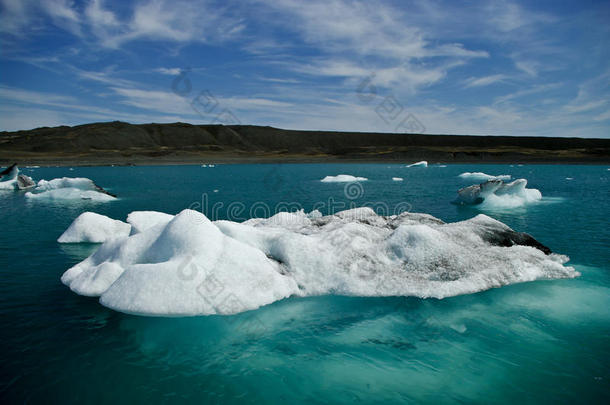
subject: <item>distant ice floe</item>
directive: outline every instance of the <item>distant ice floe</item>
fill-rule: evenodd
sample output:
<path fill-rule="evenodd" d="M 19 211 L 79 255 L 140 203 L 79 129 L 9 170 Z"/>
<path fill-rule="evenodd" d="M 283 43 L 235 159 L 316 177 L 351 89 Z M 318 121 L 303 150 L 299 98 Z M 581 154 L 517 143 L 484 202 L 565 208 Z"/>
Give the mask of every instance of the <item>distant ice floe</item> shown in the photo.
<path fill-rule="evenodd" d="M 422 161 L 407 165 L 406 167 L 428 167 L 428 162 L 426 161 Z"/>
<path fill-rule="evenodd" d="M 458 190 L 458 197 L 454 202 L 458 204 L 474 205 L 478 205 L 482 208 L 500 209 L 520 207 L 529 203 L 537 202 L 542 199 L 542 195 L 539 190 L 526 188 L 527 183 L 527 179 L 519 179 L 506 183 L 498 179 L 493 179 L 480 184 L 467 187 Z"/>
<path fill-rule="evenodd" d="M 464 172 L 457 176 L 465 180 L 482 181 L 492 180 L 494 179 L 507 181 L 511 179 L 511 175 L 491 175 L 481 172 Z"/>
<path fill-rule="evenodd" d="M 92 180 L 85 178 L 70 178 L 66 177 L 49 180 L 41 180 L 37 183 L 30 177 L 19 173 L 18 165 L 14 164 L 0 173 L 0 190 L 8 191 L 31 190 L 25 193 L 25 197 L 31 200 L 90 200 L 100 202 L 104 202 L 116 200 L 115 196 L 97 185 Z"/>
<path fill-rule="evenodd" d="M 327 176 L 319 181 L 324 182 L 352 182 L 363 181 L 367 181 L 368 179 L 364 177 L 357 177 L 350 175 L 342 174 L 340 174 L 336 176 Z"/>
<path fill-rule="evenodd" d="M 403 181 L 404 179 L 400 177 L 392 177 L 392 180 L 395 181 Z"/>
<path fill-rule="evenodd" d="M 36 186 L 32 191 L 25 194 L 25 197 L 34 200 L 89 200 L 97 202 L 106 202 L 116 200 L 116 196 L 109 193 L 97 185 L 91 180 L 87 178 L 72 178 L 64 177 L 55 179 L 49 181 L 45 180 L 40 180 Z"/>
<path fill-rule="evenodd" d="M 218 314 L 231 314 L 254 309 L 291 296 L 308 296 L 326 294 L 361 296 L 408 296 L 441 298 L 471 293 L 515 283 L 542 279 L 573 278 L 580 274 L 565 264 L 568 257 L 552 253 L 529 235 L 513 231 L 506 225 L 482 214 L 466 221 L 447 223 L 426 214 L 406 213 L 388 217 L 378 216 L 371 208 L 358 208 L 327 216 L 318 213 L 283 212 L 266 219 L 254 219 L 241 223 L 226 221 L 212 222 L 200 212 L 185 210 L 175 216 L 150 212 L 129 214 L 132 221 L 131 235 L 108 239 L 89 257 L 66 271 L 60 280 L 78 295 L 99 296 L 103 305 L 122 312 L 145 315 L 170 316 Z M 97 220 L 88 222 L 92 226 L 103 223 Z"/>

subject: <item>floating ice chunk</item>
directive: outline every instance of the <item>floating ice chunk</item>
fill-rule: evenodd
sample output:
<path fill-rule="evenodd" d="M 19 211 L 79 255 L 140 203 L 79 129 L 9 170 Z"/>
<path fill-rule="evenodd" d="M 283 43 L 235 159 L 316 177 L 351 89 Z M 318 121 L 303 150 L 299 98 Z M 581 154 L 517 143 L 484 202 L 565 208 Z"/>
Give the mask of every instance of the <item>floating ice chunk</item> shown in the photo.
<path fill-rule="evenodd" d="M 341 174 L 340 175 L 334 176 L 327 176 L 321 180 L 319 181 L 324 182 L 352 182 L 363 181 L 367 181 L 368 179 L 364 177 L 356 177 L 351 175 Z"/>
<path fill-rule="evenodd" d="M 8 191 L 9 190 L 13 191 L 14 190 L 17 188 L 17 180 L 15 179 L 11 179 L 13 180 L 0 181 L 0 190 Z"/>
<path fill-rule="evenodd" d="M 132 226 L 122 221 L 112 219 L 106 216 L 91 212 L 85 212 L 77 217 L 58 239 L 58 243 L 102 243 L 113 238 L 119 238 L 128 236 Z"/>
<path fill-rule="evenodd" d="M 225 235 L 201 213 L 185 209 L 166 224 L 161 223 L 122 240 L 113 239 L 105 243 L 92 256 L 63 273 L 62 282 L 81 295 L 100 296 L 101 304 L 120 311 L 139 314 L 161 315 L 230 314 L 257 308 L 296 293 L 297 285 L 293 279 L 281 274 L 280 265 L 266 256 L 263 252 Z"/>
<path fill-rule="evenodd" d="M 47 200 L 90 200 L 100 202 L 104 202 L 116 200 L 115 196 L 98 186 L 91 180 L 87 178 L 70 178 L 65 177 L 49 180 L 40 180 L 37 185 L 32 191 L 25 194 L 25 198 Z"/>
<path fill-rule="evenodd" d="M 17 177 L 17 188 L 20 190 L 25 190 L 30 188 L 35 187 L 36 184 L 31 177 L 23 174 L 19 174 Z"/>
<path fill-rule="evenodd" d="M 467 180 L 480 181 L 495 180 L 493 179 L 499 180 L 503 180 L 507 181 L 511 179 L 511 175 L 491 175 L 481 172 L 464 172 L 457 177 Z"/>
<path fill-rule="evenodd" d="M 89 190 L 83 190 L 76 188 L 59 188 L 38 193 L 34 192 L 27 192 L 24 197 L 34 200 L 86 200 L 98 202 L 106 202 L 116 200 L 115 197 L 95 191 Z"/>
<path fill-rule="evenodd" d="M 17 189 L 17 178 L 19 174 L 19 170 L 16 164 L 13 164 L 1 172 L 0 173 L 0 190 L 13 190 Z"/>
<path fill-rule="evenodd" d="M 407 165 L 406 167 L 428 167 L 428 162 L 426 161 L 422 161 Z"/>
<path fill-rule="evenodd" d="M 392 177 L 392 180 L 395 181 L 403 181 L 403 178 L 399 177 Z"/>
<path fill-rule="evenodd" d="M 127 218 L 127 223 L 131 224 L 131 230 L 130 235 L 140 233 L 159 224 L 166 224 L 174 218 L 174 216 L 169 214 L 153 211 L 134 211 L 129 214 Z"/>
<path fill-rule="evenodd" d="M 172 316 L 177 315 L 229 314 L 256 308 L 293 295 L 304 296 L 326 294 L 369 296 L 410 296 L 443 298 L 536 279 L 571 278 L 579 275 L 574 269 L 563 265 L 569 258 L 555 254 L 528 235 L 514 231 L 504 224 L 482 214 L 466 221 L 447 224 L 429 215 L 408 213 L 387 217 L 379 216 L 371 208 L 360 208 L 325 216 L 306 214 L 302 211 L 291 213 L 280 213 L 266 219 L 255 219 L 240 223 L 225 221 L 210 222 L 204 215 L 187 209 L 166 222 L 161 222 L 129 237 L 107 241 L 92 255 L 63 274 L 62 282 L 79 294 L 99 296 L 102 304 L 119 311 L 139 314 Z"/>
<path fill-rule="evenodd" d="M 480 204 L 481 208 L 497 209 L 514 208 L 538 201 L 542 199 L 542 194 L 538 189 L 526 189 L 527 179 L 518 179 L 509 183 L 505 183 L 497 179 L 493 179 L 480 184 L 467 187 L 458 190 L 458 197 L 454 202 L 458 204 L 476 205 Z"/>

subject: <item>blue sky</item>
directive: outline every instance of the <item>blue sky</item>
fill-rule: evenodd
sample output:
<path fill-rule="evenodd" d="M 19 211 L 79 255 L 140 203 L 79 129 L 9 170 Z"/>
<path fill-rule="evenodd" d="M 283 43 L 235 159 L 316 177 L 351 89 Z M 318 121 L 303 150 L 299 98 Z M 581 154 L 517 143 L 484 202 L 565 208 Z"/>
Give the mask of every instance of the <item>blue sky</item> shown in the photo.
<path fill-rule="evenodd" d="M 0 130 L 28 129 L 41 126 L 72 125 L 102 121 L 250 124 L 300 129 L 395 132 L 419 129 L 428 133 L 597 137 L 610 138 L 610 1 L 556 1 L 528 2 L 506 1 L 415 1 L 279 0 L 207 1 L 156 0 L 126 1 L 98 0 L 0 0 Z"/>

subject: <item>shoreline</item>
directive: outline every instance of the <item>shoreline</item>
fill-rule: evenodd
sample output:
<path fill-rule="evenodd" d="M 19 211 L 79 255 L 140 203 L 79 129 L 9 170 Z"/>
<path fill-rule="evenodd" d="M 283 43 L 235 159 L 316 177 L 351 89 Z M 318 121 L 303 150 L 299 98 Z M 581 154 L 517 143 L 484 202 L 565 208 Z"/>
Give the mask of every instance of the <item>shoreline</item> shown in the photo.
<path fill-rule="evenodd" d="M 293 157 L 280 159 L 276 158 L 242 157 L 223 157 L 203 156 L 197 159 L 191 158 L 162 159 L 150 158 L 96 159 L 64 159 L 60 158 L 38 159 L 17 158 L 13 159 L 0 159 L 0 167 L 7 167 L 14 163 L 23 168 L 28 166 L 51 167 L 89 167 L 114 166 L 118 167 L 141 166 L 181 166 L 211 164 L 235 165 L 240 164 L 393 164 L 402 164 L 407 165 L 419 161 L 426 160 L 429 165 L 446 165 L 469 164 L 494 165 L 573 165 L 596 166 L 610 166 L 610 160 L 572 159 L 561 160 L 552 158 L 531 160 L 527 159 L 471 159 L 449 160 L 427 159 L 423 157 L 419 159 L 386 159 L 338 158 L 334 157 L 322 158 Z"/>
<path fill-rule="evenodd" d="M 211 163 L 234 164 L 276 163 L 365 163 L 406 164 L 425 160 L 431 163 L 452 164 L 466 163 L 487 164 L 610 164 L 610 139 L 584 138 L 554 138 L 519 136 L 494 136 L 448 135 L 290 130 L 248 125 L 227 126 L 219 125 L 194 125 L 183 123 L 157 124 L 131 124 L 117 121 L 68 127 L 40 128 L 26 131 L 0 132 L 0 164 L 59 166 L 146 165 L 182 165 Z"/>

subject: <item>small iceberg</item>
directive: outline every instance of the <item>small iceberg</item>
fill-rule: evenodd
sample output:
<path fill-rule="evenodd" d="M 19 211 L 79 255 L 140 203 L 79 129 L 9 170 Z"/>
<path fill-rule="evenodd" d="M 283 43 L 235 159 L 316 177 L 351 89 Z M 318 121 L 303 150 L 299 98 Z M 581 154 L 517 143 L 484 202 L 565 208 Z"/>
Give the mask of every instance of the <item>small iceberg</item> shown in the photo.
<path fill-rule="evenodd" d="M 542 195 L 539 190 L 526 188 L 527 183 L 527 179 L 519 179 L 506 183 L 498 179 L 493 179 L 480 184 L 467 187 L 458 190 L 458 198 L 453 202 L 457 204 L 474 205 L 478 205 L 483 208 L 499 209 L 520 207 L 529 203 L 537 202 L 542 199 Z"/>
<path fill-rule="evenodd" d="M 25 197 L 32 200 L 89 200 L 97 202 L 106 202 L 116 200 L 116 196 L 110 193 L 97 185 L 91 180 L 87 178 L 72 178 L 64 177 L 51 180 L 40 180 L 36 186 L 32 191 L 26 193 Z"/>
<path fill-rule="evenodd" d="M 124 236 L 123 225 L 90 216 L 87 227 L 95 225 L 121 227 L 122 237 L 108 239 L 89 257 L 67 270 L 60 280 L 78 295 L 99 296 L 101 304 L 117 311 L 141 315 L 172 316 L 232 314 L 254 309 L 291 296 L 301 297 L 328 294 L 369 297 L 392 296 L 413 296 L 423 298 L 440 298 L 472 293 L 515 283 L 544 279 L 573 278 L 580 274 L 567 265 L 568 257 L 553 253 L 528 234 L 517 232 L 500 222 L 482 214 L 462 222 L 446 223 L 430 215 L 407 212 L 392 216 L 379 216 L 370 208 L 363 207 L 323 216 L 319 213 L 282 212 L 266 219 L 259 218 L 240 223 L 228 221 L 211 221 L 201 213 L 187 209 L 174 216 L 160 213 L 130 214 L 132 229 L 130 236 Z"/>
<path fill-rule="evenodd" d="M 350 175 L 342 174 L 340 174 L 336 176 L 327 176 L 319 181 L 324 182 L 350 182 L 367 181 L 368 179 L 364 177 L 357 177 Z"/>
<path fill-rule="evenodd" d="M 100 202 L 116 200 L 116 196 L 110 193 L 87 178 L 70 178 L 66 177 L 49 180 L 41 180 L 37 183 L 30 177 L 19 173 L 19 169 L 16 163 L 9 167 L 0 173 L 0 190 L 10 191 L 31 190 L 25 193 L 26 199 L 35 200 L 90 200 Z"/>
<path fill-rule="evenodd" d="M 23 174 L 19 174 L 19 170 L 17 164 L 14 164 L 9 167 L 0 173 L 0 190 L 4 190 L 8 191 L 13 190 L 25 190 L 36 186 L 32 178 L 28 176 Z"/>
<path fill-rule="evenodd" d="M 467 180 L 477 181 L 498 180 L 508 181 L 511 180 L 511 175 L 491 175 L 481 172 L 464 172 L 459 175 L 460 178 Z"/>
<path fill-rule="evenodd" d="M 411 167 L 428 167 L 428 162 L 426 161 L 418 161 L 420 162 L 413 163 L 406 166 L 406 167 L 410 168 Z"/>
<path fill-rule="evenodd" d="M 404 180 L 403 178 L 399 177 L 392 177 L 392 181 L 397 181 L 399 182 Z"/>

